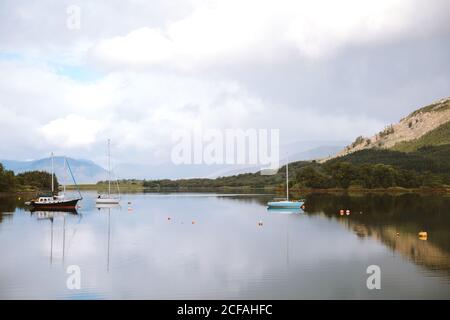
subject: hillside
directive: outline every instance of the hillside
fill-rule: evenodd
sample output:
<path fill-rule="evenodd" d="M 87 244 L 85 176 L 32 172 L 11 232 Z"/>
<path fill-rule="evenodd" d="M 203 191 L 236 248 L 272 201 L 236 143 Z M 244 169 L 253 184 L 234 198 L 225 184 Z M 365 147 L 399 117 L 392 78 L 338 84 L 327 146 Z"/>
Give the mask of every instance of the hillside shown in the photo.
<path fill-rule="evenodd" d="M 450 143 L 450 98 L 446 98 L 432 104 L 419 109 L 413 112 L 395 124 L 388 126 L 378 133 L 371 137 L 366 137 L 360 136 L 350 145 L 345 148 L 334 156 L 324 160 L 344 156 L 365 149 L 390 149 L 407 152 L 414 151 L 421 147 L 428 145 L 440 145 Z"/>
<path fill-rule="evenodd" d="M 448 122 L 443 124 L 435 129 L 425 134 L 419 138 L 413 140 L 400 142 L 393 146 L 391 150 L 406 152 L 410 152 L 415 151 L 425 146 L 438 146 L 443 145 L 450 144 L 450 122 Z"/>
<path fill-rule="evenodd" d="M 378 149 L 362 150 L 328 161 L 327 164 L 342 162 L 346 162 L 358 165 L 367 164 L 384 164 L 407 170 L 418 172 L 428 172 L 443 175 L 449 178 L 447 181 L 450 183 L 450 143 L 445 145 L 437 146 L 425 146 L 418 149 L 418 150 L 407 153 L 398 151 Z"/>

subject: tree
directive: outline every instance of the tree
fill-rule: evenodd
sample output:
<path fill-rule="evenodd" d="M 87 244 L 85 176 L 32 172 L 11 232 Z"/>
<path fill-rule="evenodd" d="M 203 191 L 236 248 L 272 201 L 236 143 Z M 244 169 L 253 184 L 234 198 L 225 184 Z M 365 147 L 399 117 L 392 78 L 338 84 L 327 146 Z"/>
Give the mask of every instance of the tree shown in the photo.
<path fill-rule="evenodd" d="M 358 180 L 358 174 L 355 166 L 347 162 L 339 162 L 324 166 L 326 170 L 330 175 L 335 182 L 337 186 L 346 189 L 348 188 L 353 180 Z"/>
<path fill-rule="evenodd" d="M 0 162 L 0 192 L 5 192 L 14 190 L 16 184 L 15 181 L 14 173 L 12 171 L 6 170 L 4 168 L 2 164 Z"/>
<path fill-rule="evenodd" d="M 317 171 L 312 167 L 305 167 L 298 173 L 296 177 L 297 183 L 298 183 L 303 186 L 310 188 L 318 188 L 316 189 L 329 188 L 330 186 L 330 182 L 329 184 L 330 178 L 325 175 Z"/>

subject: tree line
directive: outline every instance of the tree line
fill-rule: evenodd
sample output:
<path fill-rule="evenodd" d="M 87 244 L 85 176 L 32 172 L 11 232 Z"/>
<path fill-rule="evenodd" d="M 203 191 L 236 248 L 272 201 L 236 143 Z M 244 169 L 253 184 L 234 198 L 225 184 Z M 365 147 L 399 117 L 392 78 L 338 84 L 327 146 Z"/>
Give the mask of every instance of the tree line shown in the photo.
<path fill-rule="evenodd" d="M 46 191 L 51 190 L 52 177 L 50 173 L 42 171 L 32 171 L 16 174 L 10 170 L 6 170 L 0 162 L 0 192 L 28 191 L 35 190 Z M 56 175 L 54 176 L 54 185 L 56 191 L 59 185 Z"/>
<path fill-rule="evenodd" d="M 438 187 L 444 184 L 443 177 L 437 174 L 430 172 L 419 172 L 398 168 L 380 163 L 376 164 L 354 164 L 347 162 L 336 162 L 316 167 L 310 166 L 303 168 L 296 176 L 296 180 L 297 186 L 302 187 L 316 189 L 341 188 L 346 189 L 352 186 L 367 189 L 396 187 L 409 188 L 417 188 L 422 186 L 431 187 Z"/>
<path fill-rule="evenodd" d="M 439 187 L 450 184 L 450 145 L 440 146 L 424 147 L 413 153 L 408 153 L 386 150 L 364 150 L 353 153 L 347 156 L 330 160 L 324 163 L 319 163 L 315 161 L 299 161 L 288 164 L 291 174 L 290 187 L 317 189 L 342 188 L 356 187 L 367 189 L 398 187 L 407 188 L 432 187 Z M 284 187 L 285 179 L 285 168 L 281 167 L 277 174 L 270 176 L 265 176 L 258 173 L 249 173 L 211 179 L 205 179 L 155 180 L 143 181 L 143 187 L 151 191 L 169 190 L 218 189 L 241 189 L 245 188 L 258 189 Z"/>

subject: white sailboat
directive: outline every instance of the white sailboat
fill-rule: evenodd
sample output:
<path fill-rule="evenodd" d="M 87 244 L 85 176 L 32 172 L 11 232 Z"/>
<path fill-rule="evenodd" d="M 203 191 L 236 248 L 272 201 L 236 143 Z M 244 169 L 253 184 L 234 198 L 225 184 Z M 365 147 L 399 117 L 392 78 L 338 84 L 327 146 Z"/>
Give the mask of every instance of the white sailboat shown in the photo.
<path fill-rule="evenodd" d="M 99 195 L 97 199 L 96 200 L 96 204 L 100 205 L 109 204 L 119 204 L 120 202 L 120 194 L 119 185 L 116 179 L 115 182 L 117 189 L 117 194 L 115 195 L 114 196 L 111 192 L 111 176 L 110 145 L 110 139 L 108 139 L 108 193 Z"/>
<path fill-rule="evenodd" d="M 304 205 L 304 201 L 300 200 L 296 200 L 292 201 L 289 200 L 289 168 L 288 170 L 289 164 L 289 159 L 287 159 L 286 168 L 286 200 L 274 201 L 268 202 L 268 205 L 267 203 L 269 209 L 300 209 Z"/>

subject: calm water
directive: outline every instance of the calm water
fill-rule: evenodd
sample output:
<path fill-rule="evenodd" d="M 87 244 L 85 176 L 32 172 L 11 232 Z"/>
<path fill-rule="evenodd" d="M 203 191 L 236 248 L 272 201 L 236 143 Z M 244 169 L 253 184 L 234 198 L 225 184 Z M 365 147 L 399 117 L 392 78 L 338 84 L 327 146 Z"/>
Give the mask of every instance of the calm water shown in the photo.
<path fill-rule="evenodd" d="M 316 195 L 308 196 L 306 212 L 294 214 L 267 211 L 264 204 L 271 196 L 259 195 L 167 194 L 125 194 L 120 208 L 99 210 L 95 208 L 95 193 L 85 193 L 78 214 L 56 213 L 52 216 L 41 212 L 30 213 L 23 208 L 23 199 L 0 198 L 0 299 L 48 298 L 53 299 L 212 299 L 221 298 L 244 299 L 296 299 L 311 298 L 328 299 L 431 298 L 450 299 L 450 198 L 409 195 L 397 197 L 385 196 L 363 196 L 359 197 Z M 366 286 L 366 267 L 377 264 L 381 269 L 381 290 L 368 290 Z M 81 290 L 70 290 L 66 287 L 67 269 L 71 264 L 81 267 Z M 352 209 L 351 216 L 339 217 L 339 209 Z M 428 231 L 428 240 L 420 240 L 417 234 L 421 231 Z"/>

